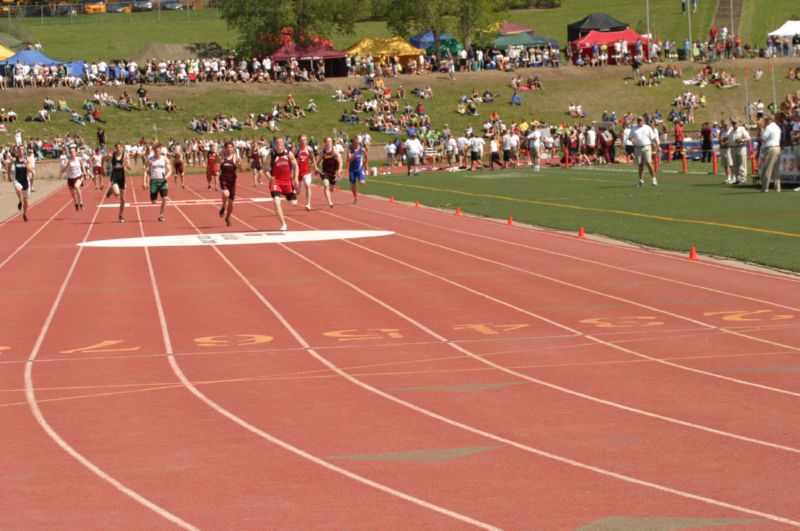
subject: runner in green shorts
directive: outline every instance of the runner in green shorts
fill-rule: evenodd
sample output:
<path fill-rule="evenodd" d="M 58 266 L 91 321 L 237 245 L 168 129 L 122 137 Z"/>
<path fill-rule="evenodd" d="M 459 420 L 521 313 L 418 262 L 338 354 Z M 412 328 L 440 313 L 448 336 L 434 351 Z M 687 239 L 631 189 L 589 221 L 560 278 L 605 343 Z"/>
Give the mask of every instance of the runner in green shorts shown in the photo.
<path fill-rule="evenodd" d="M 166 157 L 166 149 L 159 144 L 154 147 L 154 154 L 147 161 L 145 171 L 145 175 L 146 187 L 149 183 L 150 199 L 154 205 L 159 195 L 161 198 L 161 206 L 160 210 L 159 221 L 165 221 L 165 211 L 168 200 L 168 180 L 172 173 L 172 169 Z"/>

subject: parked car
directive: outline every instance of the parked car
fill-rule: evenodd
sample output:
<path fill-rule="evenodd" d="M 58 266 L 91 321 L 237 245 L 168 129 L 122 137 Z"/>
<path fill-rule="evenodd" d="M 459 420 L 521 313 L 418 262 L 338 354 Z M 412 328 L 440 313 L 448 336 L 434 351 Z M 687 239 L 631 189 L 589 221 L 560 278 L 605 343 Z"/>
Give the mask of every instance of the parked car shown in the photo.
<path fill-rule="evenodd" d="M 86 14 L 91 14 L 106 13 L 107 7 L 104 1 L 100 1 L 92 0 L 93 1 L 84 2 L 83 11 Z"/>
<path fill-rule="evenodd" d="M 134 12 L 149 11 L 153 11 L 153 2 L 150 0 L 134 0 L 132 7 Z"/>
<path fill-rule="evenodd" d="M 183 4 L 182 0 L 165 0 L 161 2 L 161 9 L 168 10 L 182 10 L 188 8 Z"/>
<path fill-rule="evenodd" d="M 131 13 L 131 7 L 130 2 L 116 2 L 108 4 L 106 9 L 107 13 Z"/>

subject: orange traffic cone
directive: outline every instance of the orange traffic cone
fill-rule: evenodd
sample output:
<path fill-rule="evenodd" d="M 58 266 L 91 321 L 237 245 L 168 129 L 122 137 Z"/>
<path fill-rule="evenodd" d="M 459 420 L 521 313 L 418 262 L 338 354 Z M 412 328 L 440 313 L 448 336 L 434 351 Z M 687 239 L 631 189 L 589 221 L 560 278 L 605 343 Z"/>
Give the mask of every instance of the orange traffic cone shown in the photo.
<path fill-rule="evenodd" d="M 509 216 L 507 221 L 507 225 L 509 226 L 513 226 L 514 223 L 513 220 L 512 216 Z"/>
<path fill-rule="evenodd" d="M 580 239 L 584 239 L 585 237 L 585 232 L 583 227 L 580 227 L 578 234 L 578 238 Z"/>
<path fill-rule="evenodd" d="M 687 160 L 685 152 L 682 152 L 682 171 L 684 174 L 688 172 L 688 167 Z"/>
<path fill-rule="evenodd" d="M 658 173 L 660 166 L 660 153 L 656 153 L 654 156 L 653 160 L 654 164 L 654 171 Z"/>
<path fill-rule="evenodd" d="M 712 174 L 716 175 L 718 172 L 718 159 L 716 151 L 712 149 Z"/>
<path fill-rule="evenodd" d="M 420 202 L 421 201 L 417 200 L 416 199 L 415 208 L 420 208 Z"/>
<path fill-rule="evenodd" d="M 462 215 L 460 207 L 457 207 L 455 211 L 455 215 L 457 216 L 461 216 Z"/>
<path fill-rule="evenodd" d="M 395 201 L 394 196 L 390 196 L 389 201 L 390 203 L 394 203 Z"/>
<path fill-rule="evenodd" d="M 698 259 L 697 254 L 696 247 L 693 245 L 690 250 L 689 256 L 689 260 L 693 261 L 697 261 Z"/>

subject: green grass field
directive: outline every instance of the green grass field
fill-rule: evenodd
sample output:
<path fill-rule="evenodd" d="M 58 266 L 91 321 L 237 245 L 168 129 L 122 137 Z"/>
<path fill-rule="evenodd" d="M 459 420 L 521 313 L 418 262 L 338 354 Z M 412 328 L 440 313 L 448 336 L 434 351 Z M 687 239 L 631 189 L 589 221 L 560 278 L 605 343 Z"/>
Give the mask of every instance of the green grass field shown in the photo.
<path fill-rule="evenodd" d="M 750 0 L 745 2 L 739 29 L 745 39 L 760 46 L 764 45 L 769 32 L 776 30 L 788 20 L 800 20 L 800 2 L 793 0 L 764 0 L 760 1 Z"/>
<path fill-rule="evenodd" d="M 465 212 L 502 219 L 513 216 L 514 221 L 577 232 L 581 226 L 589 233 L 687 253 L 693 244 L 701 254 L 723 256 L 800 272 L 800 195 L 790 188 L 782 193 L 760 194 L 755 187 L 725 187 L 720 176 L 673 173 L 680 170 L 677 163 L 663 165 L 658 186 L 635 187 L 636 177 L 633 165 L 616 165 L 612 168 L 588 169 L 544 169 L 539 174 L 527 169 L 496 171 L 424 174 L 419 176 L 380 176 L 371 178 L 366 188 L 368 192 L 410 202 L 418 200 L 424 205 L 451 209 L 460 208 Z M 693 163 L 688 170 L 699 172 L 710 171 L 710 164 Z"/>

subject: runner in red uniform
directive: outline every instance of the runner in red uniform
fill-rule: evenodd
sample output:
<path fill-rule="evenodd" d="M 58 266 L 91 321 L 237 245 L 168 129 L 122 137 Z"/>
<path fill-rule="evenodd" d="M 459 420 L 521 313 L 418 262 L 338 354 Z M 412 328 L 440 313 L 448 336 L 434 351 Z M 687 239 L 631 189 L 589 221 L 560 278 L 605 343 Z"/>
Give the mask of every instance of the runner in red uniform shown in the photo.
<path fill-rule="evenodd" d="M 222 192 L 222 206 L 219 212 L 220 217 L 224 217 L 227 226 L 231 226 L 231 217 L 233 210 L 236 188 L 237 170 L 241 170 L 241 162 L 237 155 L 232 142 L 226 142 L 224 145 L 224 150 L 219 172 L 219 186 Z"/>
<path fill-rule="evenodd" d="M 207 154 L 207 161 L 206 165 L 207 175 L 208 190 L 212 190 L 212 181 L 214 190 L 218 190 L 217 181 L 217 176 L 219 172 L 219 160 L 220 158 L 218 153 L 216 144 L 212 143 L 209 151 Z"/>
<path fill-rule="evenodd" d="M 307 136 L 303 134 L 299 136 L 297 150 L 295 155 L 298 163 L 299 179 L 297 194 L 300 194 L 300 185 L 305 187 L 307 199 L 305 209 L 311 211 L 311 202 L 312 166 L 314 172 L 318 171 L 316 160 L 312 148 L 308 146 Z"/>
<path fill-rule="evenodd" d="M 173 166 L 175 173 L 175 183 L 177 187 L 180 183 L 180 188 L 185 188 L 184 179 L 184 171 L 185 173 L 184 161 L 180 147 L 178 147 L 175 151 L 173 159 Z"/>
<path fill-rule="evenodd" d="M 319 161 L 318 166 L 321 167 L 321 176 L 324 188 L 324 193 L 329 206 L 331 209 L 334 205 L 331 195 L 331 189 L 335 184 L 341 173 L 342 163 L 341 156 L 333 149 L 333 141 L 331 137 L 325 137 L 323 144 L 323 149 L 319 156 Z"/>
<path fill-rule="evenodd" d="M 278 137 L 275 141 L 275 147 L 271 155 L 269 169 L 266 174 L 270 180 L 269 185 L 271 195 L 274 201 L 276 214 L 281 224 L 280 230 L 284 232 L 287 228 L 281 204 L 282 196 L 295 205 L 297 204 L 296 190 L 298 182 L 298 165 L 294 154 L 286 149 L 283 137 Z"/>

